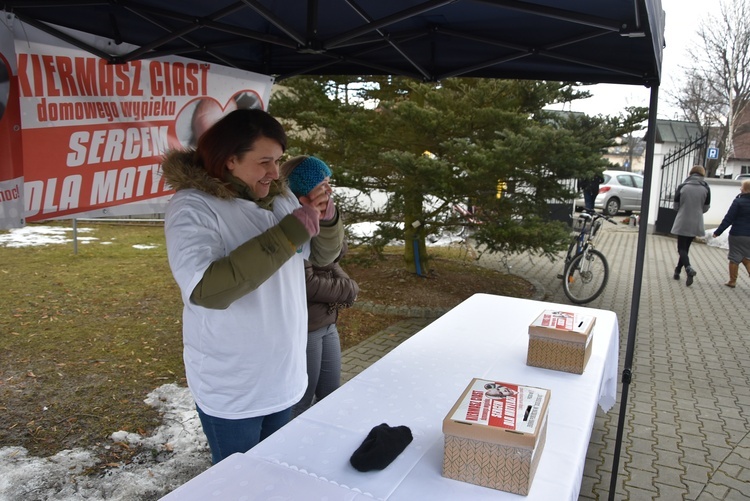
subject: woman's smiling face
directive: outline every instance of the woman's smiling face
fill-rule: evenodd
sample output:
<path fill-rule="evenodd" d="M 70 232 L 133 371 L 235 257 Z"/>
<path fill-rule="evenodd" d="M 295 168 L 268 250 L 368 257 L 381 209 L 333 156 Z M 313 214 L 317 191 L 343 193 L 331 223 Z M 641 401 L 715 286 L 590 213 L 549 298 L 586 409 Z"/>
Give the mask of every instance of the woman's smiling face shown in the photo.
<path fill-rule="evenodd" d="M 283 153 L 283 147 L 275 140 L 262 136 L 252 144 L 252 149 L 237 155 L 233 155 L 227 162 L 227 168 L 236 177 L 244 182 L 258 198 L 263 198 L 269 194 L 271 182 L 279 178 L 279 161 Z"/>

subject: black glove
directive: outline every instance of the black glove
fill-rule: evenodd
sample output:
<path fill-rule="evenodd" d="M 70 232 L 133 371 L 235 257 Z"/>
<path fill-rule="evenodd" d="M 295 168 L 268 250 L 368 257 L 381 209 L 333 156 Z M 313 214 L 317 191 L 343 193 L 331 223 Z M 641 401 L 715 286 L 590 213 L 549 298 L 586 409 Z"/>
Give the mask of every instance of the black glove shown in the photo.
<path fill-rule="evenodd" d="M 351 465 L 359 471 L 364 472 L 384 469 L 404 450 L 413 439 L 411 431 L 407 426 L 390 427 L 385 422 L 372 429 L 359 447 L 352 455 L 350 459 Z"/>

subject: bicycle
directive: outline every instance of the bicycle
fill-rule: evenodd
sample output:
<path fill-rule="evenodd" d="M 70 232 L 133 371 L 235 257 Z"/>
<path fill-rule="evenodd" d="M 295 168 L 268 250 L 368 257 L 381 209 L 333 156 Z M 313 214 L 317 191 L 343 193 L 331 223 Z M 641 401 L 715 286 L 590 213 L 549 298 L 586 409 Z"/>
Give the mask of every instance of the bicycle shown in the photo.
<path fill-rule="evenodd" d="M 565 260 L 563 274 L 557 276 L 563 280 L 563 290 L 566 296 L 575 304 L 585 304 L 597 298 L 604 290 L 608 282 L 609 274 L 608 262 L 603 254 L 595 248 L 595 240 L 605 220 L 616 225 L 617 223 L 605 214 L 597 213 L 590 209 L 586 209 L 574 219 L 573 229 L 575 232 L 570 243 Z"/>

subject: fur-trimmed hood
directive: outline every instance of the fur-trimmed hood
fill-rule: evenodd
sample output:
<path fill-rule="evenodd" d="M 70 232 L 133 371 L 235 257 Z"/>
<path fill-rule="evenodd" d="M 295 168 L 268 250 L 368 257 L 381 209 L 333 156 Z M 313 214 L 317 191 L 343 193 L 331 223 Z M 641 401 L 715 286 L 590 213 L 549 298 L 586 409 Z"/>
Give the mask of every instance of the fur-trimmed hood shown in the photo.
<path fill-rule="evenodd" d="M 253 201 L 260 202 L 250 188 L 238 178 L 231 176 L 226 181 L 210 176 L 202 166 L 197 163 L 194 148 L 184 150 L 171 150 L 165 154 L 162 164 L 162 175 L 167 184 L 177 191 L 185 189 L 196 189 L 221 199 L 245 198 Z M 286 183 L 281 179 L 272 182 L 269 194 L 263 201 L 269 203 L 278 195 L 284 191 Z"/>

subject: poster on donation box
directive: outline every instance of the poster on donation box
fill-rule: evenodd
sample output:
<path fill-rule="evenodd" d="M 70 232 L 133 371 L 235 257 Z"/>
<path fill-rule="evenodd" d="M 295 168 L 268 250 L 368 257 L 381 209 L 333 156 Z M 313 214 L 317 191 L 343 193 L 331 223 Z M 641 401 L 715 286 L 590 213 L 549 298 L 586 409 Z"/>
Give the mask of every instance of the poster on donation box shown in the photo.
<path fill-rule="evenodd" d="M 231 68 L 178 57 L 171 57 L 137 60 L 114 64 L 43 34 L 19 40 L 17 31 L 15 47 L 17 53 L 22 133 L 26 221 L 36 221 L 61 218 L 163 213 L 165 205 L 173 192 L 160 175 L 161 156 L 169 149 L 195 146 L 197 137 L 224 114 L 239 108 L 267 108 L 273 81 L 271 77 Z M 121 44 L 116 47 L 125 54 L 134 48 Z M 107 45 L 108 41 L 92 37 L 91 43 Z M 34 32 L 32 27 L 24 25 L 23 32 Z M 87 34 L 76 33 L 78 38 Z"/>
<path fill-rule="evenodd" d="M 459 404 L 451 418 L 455 421 L 477 424 L 520 433 L 535 434 L 537 430 L 541 411 L 548 395 L 548 390 L 520 385 L 476 379 L 473 383 L 464 400 Z"/>

